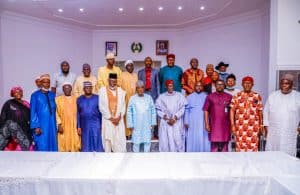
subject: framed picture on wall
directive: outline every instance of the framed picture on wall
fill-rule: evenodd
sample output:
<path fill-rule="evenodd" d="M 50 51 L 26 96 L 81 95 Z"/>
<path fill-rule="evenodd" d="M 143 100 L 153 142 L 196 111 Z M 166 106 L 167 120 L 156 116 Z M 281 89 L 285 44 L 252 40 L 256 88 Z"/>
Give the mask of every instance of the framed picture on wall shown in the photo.
<path fill-rule="evenodd" d="M 105 55 L 109 54 L 107 53 L 112 53 L 116 56 L 117 56 L 118 46 L 117 42 L 105 42 Z"/>
<path fill-rule="evenodd" d="M 169 41 L 167 40 L 157 40 L 156 43 L 156 55 L 167 55 L 169 50 Z"/>

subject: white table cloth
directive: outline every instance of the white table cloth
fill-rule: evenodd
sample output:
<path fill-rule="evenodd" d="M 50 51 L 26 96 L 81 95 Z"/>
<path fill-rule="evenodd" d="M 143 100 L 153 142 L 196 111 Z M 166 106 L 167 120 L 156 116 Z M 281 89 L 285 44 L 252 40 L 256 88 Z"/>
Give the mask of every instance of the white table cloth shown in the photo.
<path fill-rule="evenodd" d="M 0 152 L 0 194 L 6 195 L 15 194 L 36 194 L 47 195 L 53 194 L 82 195 L 86 194 L 93 195 L 99 194 L 114 195 L 150 195 L 154 194 L 158 195 L 179 194 L 185 195 L 194 194 L 210 194 L 214 195 L 225 194 L 247 195 L 272 194 L 300 194 L 300 160 L 280 152 L 238 153 L 120 153 L 113 154 L 99 153 L 56 153 L 34 152 Z"/>

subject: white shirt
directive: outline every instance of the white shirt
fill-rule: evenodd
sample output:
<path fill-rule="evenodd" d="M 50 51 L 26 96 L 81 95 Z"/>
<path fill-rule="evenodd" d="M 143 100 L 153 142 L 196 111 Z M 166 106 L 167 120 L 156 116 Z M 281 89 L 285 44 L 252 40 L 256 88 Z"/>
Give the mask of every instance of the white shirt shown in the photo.
<path fill-rule="evenodd" d="M 241 91 L 240 89 L 234 88 L 234 90 L 229 90 L 227 89 L 223 90 L 227 93 L 232 95 L 233 96 L 237 94 L 237 93 Z"/>
<path fill-rule="evenodd" d="M 297 134 L 298 134 L 297 130 L 300 118 L 300 93 L 294 90 L 288 94 L 284 94 L 279 90 L 270 94 L 268 99 L 264 108 L 264 126 L 268 126 L 267 139 L 266 150 L 277 151 L 282 151 L 294 156 L 295 156 L 296 152 Z"/>
<path fill-rule="evenodd" d="M 68 82 L 72 84 L 72 86 L 73 86 L 76 79 L 76 75 L 73 73 L 71 72 L 70 71 L 66 77 L 62 72 L 58 73 L 55 73 L 53 79 L 52 78 L 52 82 L 51 86 L 56 88 L 56 96 L 63 95 L 63 92 L 62 87 L 65 82 Z"/>

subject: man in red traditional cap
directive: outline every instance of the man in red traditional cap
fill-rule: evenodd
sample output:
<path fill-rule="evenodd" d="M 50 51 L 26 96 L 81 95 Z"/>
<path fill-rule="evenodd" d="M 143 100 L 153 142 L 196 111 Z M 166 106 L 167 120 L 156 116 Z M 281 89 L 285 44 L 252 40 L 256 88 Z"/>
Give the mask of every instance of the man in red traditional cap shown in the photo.
<path fill-rule="evenodd" d="M 168 91 L 160 95 L 156 101 L 156 106 L 157 114 L 161 119 L 159 125 L 159 152 L 185 152 L 185 132 L 183 124 L 183 117 L 185 109 L 187 102 L 183 94 L 174 90 L 174 82 L 171 80 L 165 80 L 165 86 Z"/>
<path fill-rule="evenodd" d="M 258 151 L 259 136 L 263 131 L 263 121 L 262 112 L 263 108 L 262 99 L 260 95 L 252 90 L 254 83 L 253 77 L 245 76 L 242 81 L 243 90 L 235 95 L 232 100 L 231 103 L 230 117 L 232 133 L 235 135 L 236 145 L 236 151 L 240 152 L 253 152 Z"/>
<path fill-rule="evenodd" d="M 204 91 L 208 93 L 211 93 L 211 89 L 212 81 L 213 83 L 212 77 L 214 70 L 214 65 L 212 64 L 207 64 L 206 67 L 206 73 L 205 71 L 206 75 L 205 76 L 202 80 L 202 82 L 204 86 Z"/>
<path fill-rule="evenodd" d="M 182 75 L 183 73 L 182 68 L 177 65 L 175 65 L 175 55 L 173 54 L 168 54 L 166 58 L 167 60 L 167 65 L 161 68 L 160 70 L 159 77 L 161 86 L 160 91 L 162 93 L 166 92 L 167 90 L 166 86 L 165 85 L 166 80 L 173 80 L 174 84 L 174 90 L 178 92 L 181 92 L 182 87 L 181 84 Z"/>

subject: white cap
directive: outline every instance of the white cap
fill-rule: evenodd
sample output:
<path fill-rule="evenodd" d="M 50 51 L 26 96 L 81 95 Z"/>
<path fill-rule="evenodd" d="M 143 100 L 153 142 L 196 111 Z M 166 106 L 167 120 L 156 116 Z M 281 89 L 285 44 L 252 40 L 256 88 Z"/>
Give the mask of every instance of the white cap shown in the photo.
<path fill-rule="evenodd" d="M 65 85 L 69 85 L 72 86 L 72 83 L 68 82 L 64 82 L 62 86 L 62 89 Z"/>
<path fill-rule="evenodd" d="M 293 81 L 294 80 L 294 76 L 292 74 L 288 73 L 284 75 L 283 76 L 281 79 L 282 80 L 286 80 Z"/>
<path fill-rule="evenodd" d="M 143 81 L 142 80 L 138 80 L 136 84 L 136 87 L 141 87 L 145 86 Z"/>
<path fill-rule="evenodd" d="M 113 53 L 109 53 L 106 55 L 106 59 L 115 59 L 115 57 Z"/>
<path fill-rule="evenodd" d="M 131 60 L 127 60 L 125 63 L 125 67 L 129 64 L 133 64 L 133 61 Z"/>

